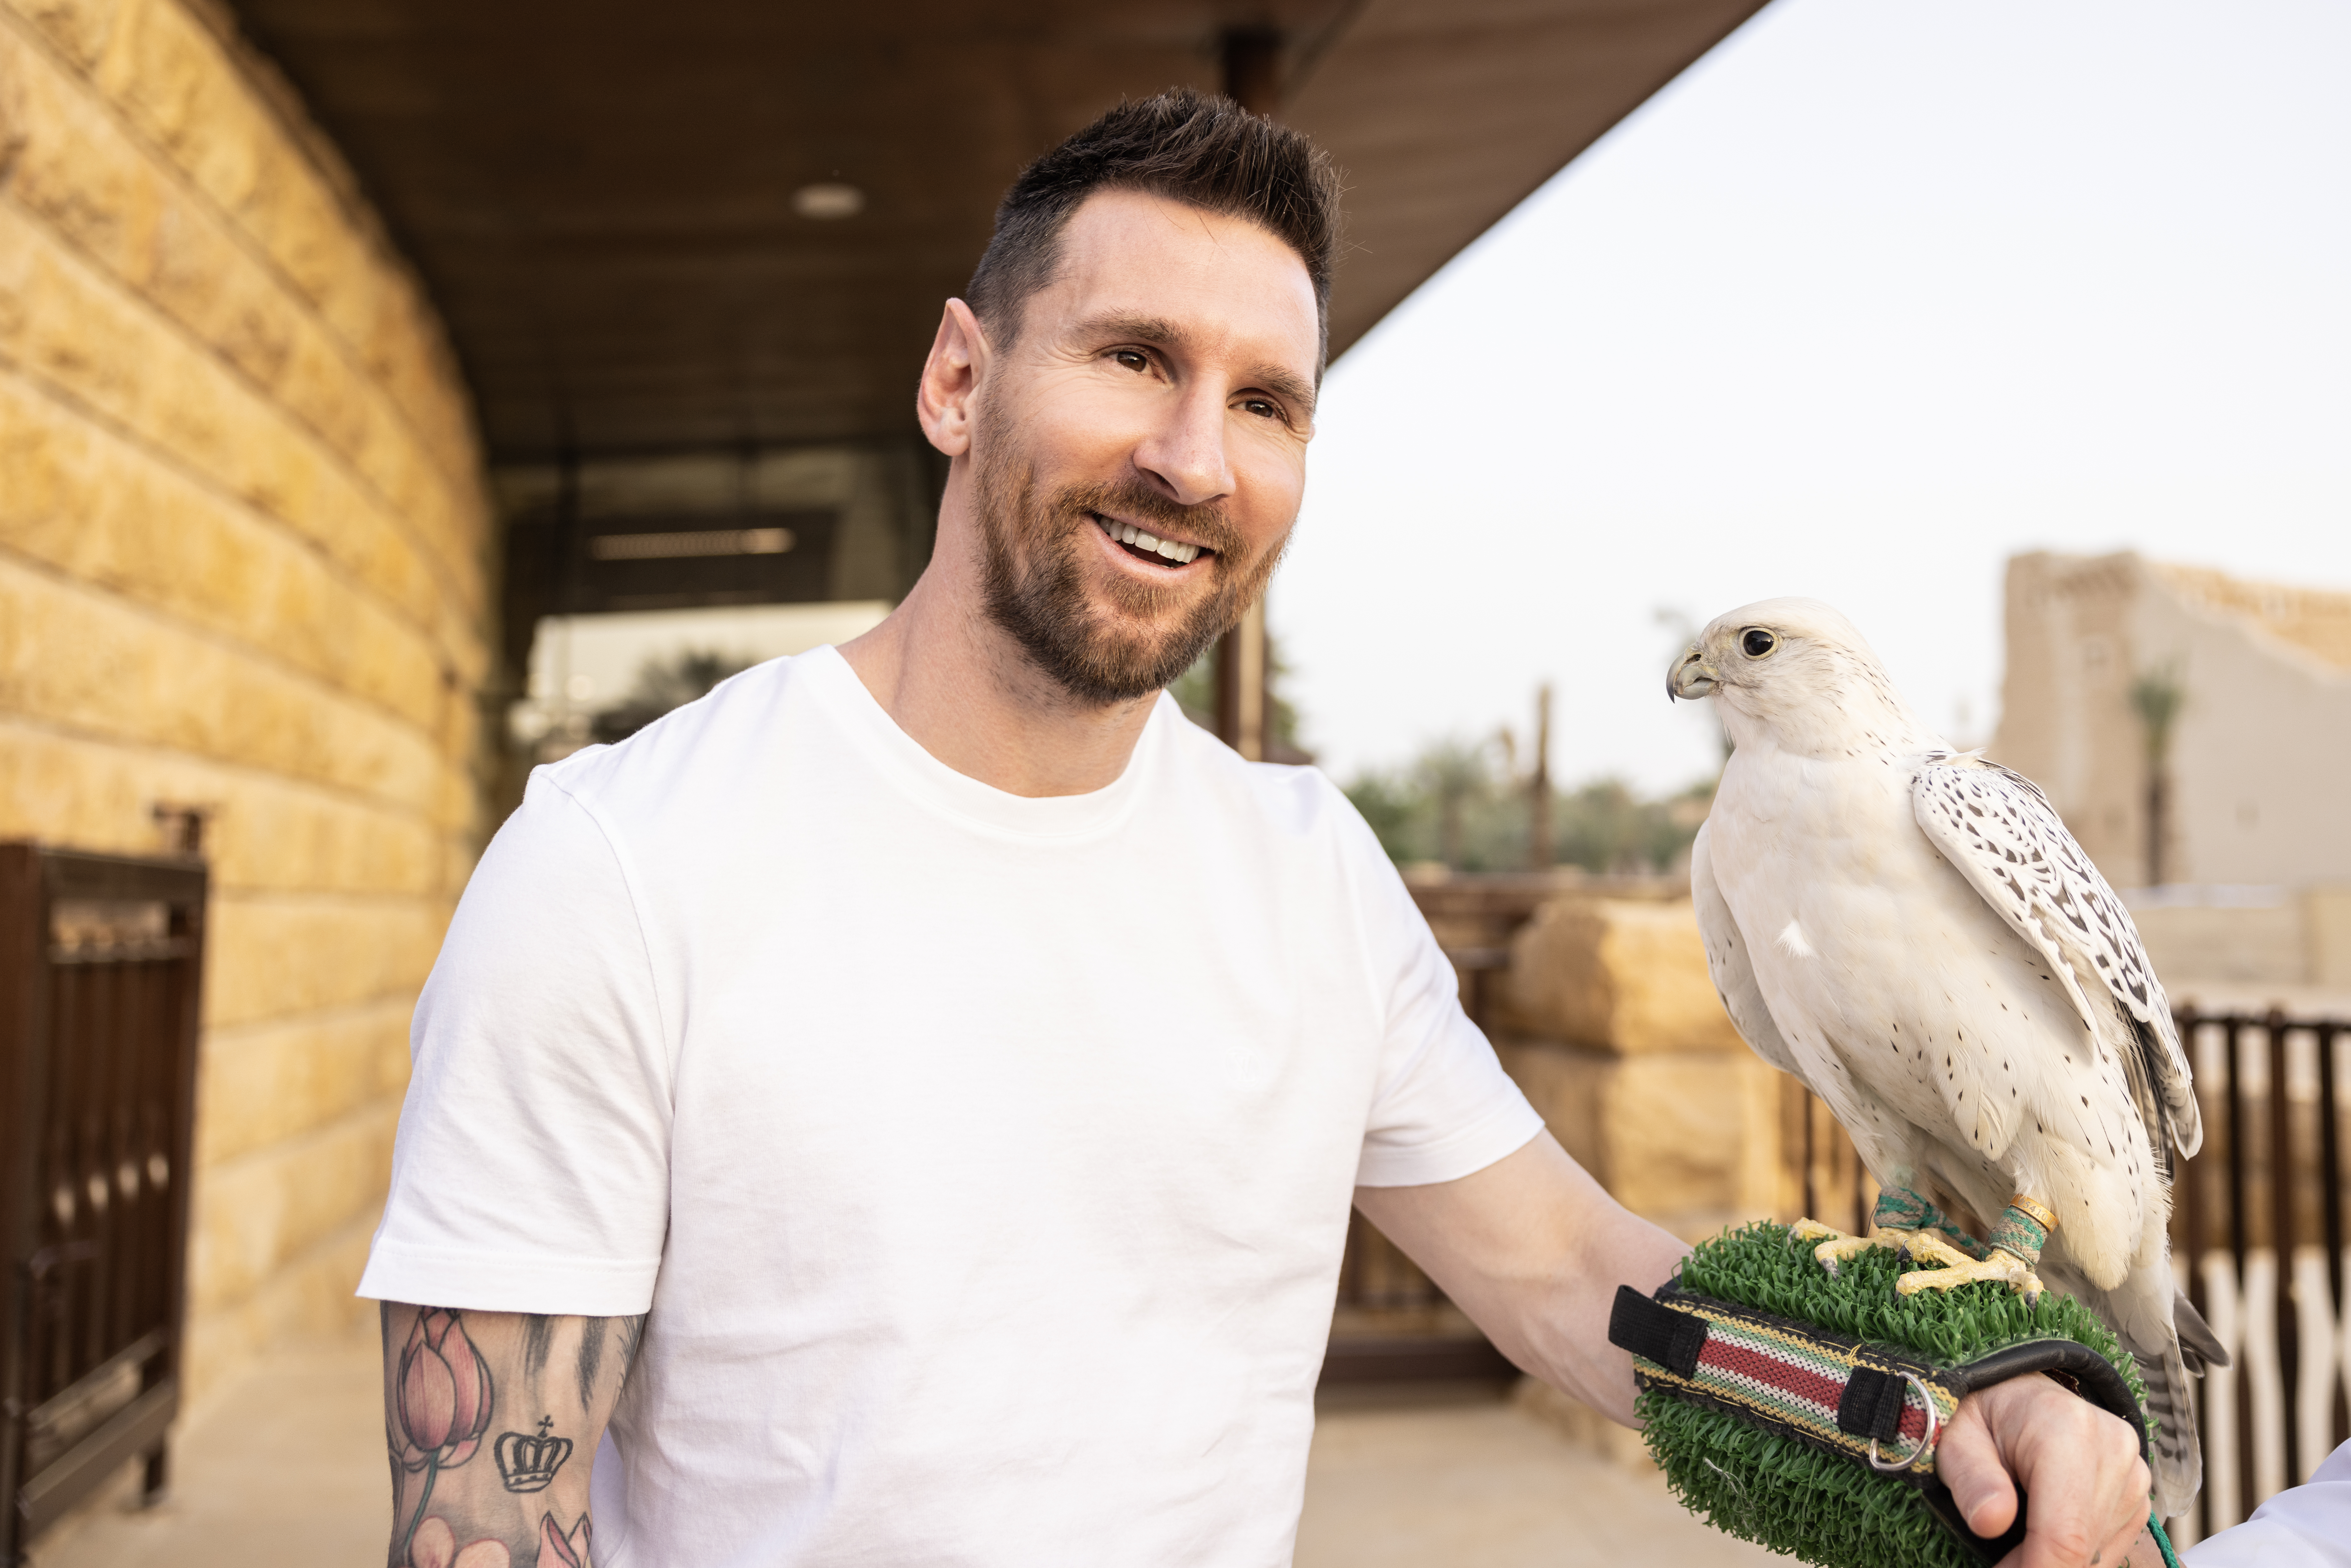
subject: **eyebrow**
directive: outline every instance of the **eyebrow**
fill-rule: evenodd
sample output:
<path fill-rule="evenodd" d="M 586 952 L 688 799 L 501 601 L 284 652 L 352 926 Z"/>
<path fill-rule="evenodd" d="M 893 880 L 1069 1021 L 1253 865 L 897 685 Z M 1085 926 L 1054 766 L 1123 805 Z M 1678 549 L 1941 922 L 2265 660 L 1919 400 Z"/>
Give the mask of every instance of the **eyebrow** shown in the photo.
<path fill-rule="evenodd" d="M 1187 336 L 1178 326 L 1164 318 L 1124 312 L 1111 312 L 1081 321 L 1077 329 L 1078 335 L 1128 340 L 1163 347 L 1181 349 L 1186 345 Z M 1317 402 L 1312 386 L 1290 371 L 1270 363 L 1259 363 L 1246 371 L 1246 379 L 1292 402 L 1310 420 Z"/>

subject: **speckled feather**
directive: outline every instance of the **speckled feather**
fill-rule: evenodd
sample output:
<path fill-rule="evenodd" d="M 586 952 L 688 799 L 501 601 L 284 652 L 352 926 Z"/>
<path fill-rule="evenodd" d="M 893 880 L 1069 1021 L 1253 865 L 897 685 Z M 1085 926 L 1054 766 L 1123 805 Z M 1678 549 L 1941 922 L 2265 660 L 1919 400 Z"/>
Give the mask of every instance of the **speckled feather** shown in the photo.
<path fill-rule="evenodd" d="M 2098 1012 L 2080 982 L 2093 977 L 2137 1026 L 2136 1051 L 2126 1051 L 2123 1061 L 2158 1156 L 2174 1145 L 2184 1158 L 2200 1147 L 2200 1118 L 2187 1061 L 2169 1005 L 2127 911 L 2065 826 L 2040 787 L 2010 768 L 1969 755 L 1929 759 L 1919 770 L 1912 790 L 1917 821 L 1932 843 L 1991 905 L 2052 965 L 2089 1027 L 2099 1028 Z"/>

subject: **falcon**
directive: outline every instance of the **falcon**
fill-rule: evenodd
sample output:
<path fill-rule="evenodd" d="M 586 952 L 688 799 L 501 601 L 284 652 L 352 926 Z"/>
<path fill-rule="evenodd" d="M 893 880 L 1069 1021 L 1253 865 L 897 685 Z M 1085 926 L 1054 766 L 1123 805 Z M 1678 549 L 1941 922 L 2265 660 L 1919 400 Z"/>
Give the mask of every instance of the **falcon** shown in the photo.
<path fill-rule="evenodd" d="M 1755 603 L 1717 618 L 1675 662 L 1667 683 L 1672 698 L 1712 698 L 1733 749 L 1691 856 L 1692 892 L 1712 977 L 1730 1018 L 1752 1050 L 1818 1094 L 1846 1130 L 1880 1188 L 1869 1239 L 1849 1238 L 1808 1221 L 1801 1229 L 1827 1268 L 1869 1246 L 1892 1246 L 1928 1267 L 1903 1274 L 1904 1294 L 1992 1280 L 2037 1301 L 2044 1280 L 2095 1311 L 2137 1359 L 2159 1429 L 2151 1448 L 2159 1514 L 2183 1512 L 2201 1480 L 2188 1372 L 2227 1358 L 2174 1283 L 2167 1237 L 2173 1157 L 2193 1155 L 2201 1139 L 2198 1103 L 2168 1003 L 2127 912 L 2032 781 L 1941 739 L 1907 706 L 1859 632 L 1829 605 L 1793 597 Z"/>

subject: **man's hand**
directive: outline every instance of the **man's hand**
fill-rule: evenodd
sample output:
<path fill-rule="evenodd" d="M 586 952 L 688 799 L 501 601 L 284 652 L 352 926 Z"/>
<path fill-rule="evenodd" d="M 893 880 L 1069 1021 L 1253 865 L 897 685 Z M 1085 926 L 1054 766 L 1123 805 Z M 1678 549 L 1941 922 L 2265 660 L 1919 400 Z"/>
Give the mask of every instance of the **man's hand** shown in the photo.
<path fill-rule="evenodd" d="M 2149 1515 L 2150 1472 L 2139 1456 L 2138 1442 L 2125 1423 L 2046 1377 L 2027 1375 L 1998 1385 L 1965 1398 L 1939 1442 L 1936 1469 L 1973 1531 L 1989 1539 L 2005 1532 L 2014 1521 L 2018 1496 L 2011 1477 L 2028 1495 L 2025 1541 L 2000 1568 L 2116 1568 L 2140 1538 Z M 2160 1556 L 2131 1561 L 2131 1568 L 2158 1568 Z"/>

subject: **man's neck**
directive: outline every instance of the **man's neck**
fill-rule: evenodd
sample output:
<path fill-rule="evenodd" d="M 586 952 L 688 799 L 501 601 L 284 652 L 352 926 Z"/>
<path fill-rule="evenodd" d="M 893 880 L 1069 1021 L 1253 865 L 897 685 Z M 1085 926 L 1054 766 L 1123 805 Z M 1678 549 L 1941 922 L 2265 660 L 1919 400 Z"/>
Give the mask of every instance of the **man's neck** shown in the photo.
<path fill-rule="evenodd" d="M 977 570 L 939 570 L 936 562 L 883 623 L 839 649 L 871 695 L 896 724 L 935 758 L 958 772 L 1011 794 L 1036 798 L 1085 793 L 1107 787 L 1122 775 L 1155 704 L 1156 695 L 1105 706 L 1078 703 L 1034 664 L 970 591 L 957 591 L 956 584 L 977 585 Z M 952 548 L 949 530 L 942 528 L 941 548 Z"/>

